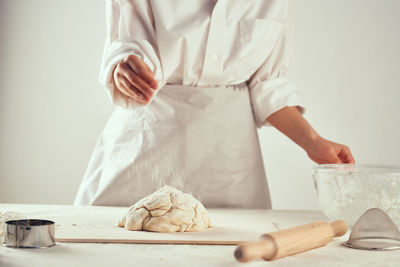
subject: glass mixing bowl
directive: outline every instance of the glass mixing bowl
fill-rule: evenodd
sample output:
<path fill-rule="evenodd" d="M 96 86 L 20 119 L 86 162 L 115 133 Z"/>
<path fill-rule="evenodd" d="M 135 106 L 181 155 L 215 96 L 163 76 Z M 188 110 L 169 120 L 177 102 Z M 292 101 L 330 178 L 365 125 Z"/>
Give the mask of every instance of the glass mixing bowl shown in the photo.
<path fill-rule="evenodd" d="M 379 208 L 387 213 L 400 229 L 400 166 L 364 164 L 324 164 L 312 167 L 312 172 L 316 193 L 323 211 L 331 220 L 345 220 L 351 228 L 362 214 L 370 208 Z"/>

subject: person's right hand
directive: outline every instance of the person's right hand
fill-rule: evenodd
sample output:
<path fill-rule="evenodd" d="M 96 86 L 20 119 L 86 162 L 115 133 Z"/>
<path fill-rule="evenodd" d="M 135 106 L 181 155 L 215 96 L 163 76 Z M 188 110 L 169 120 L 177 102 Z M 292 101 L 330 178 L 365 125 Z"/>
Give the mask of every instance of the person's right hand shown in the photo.
<path fill-rule="evenodd" d="M 113 73 L 113 77 L 115 85 L 120 92 L 126 96 L 131 100 L 143 104 L 147 104 L 153 96 L 155 90 L 158 86 L 157 82 L 154 78 L 154 74 L 146 64 L 138 57 L 134 55 L 130 55 L 121 62 L 116 66 Z"/>

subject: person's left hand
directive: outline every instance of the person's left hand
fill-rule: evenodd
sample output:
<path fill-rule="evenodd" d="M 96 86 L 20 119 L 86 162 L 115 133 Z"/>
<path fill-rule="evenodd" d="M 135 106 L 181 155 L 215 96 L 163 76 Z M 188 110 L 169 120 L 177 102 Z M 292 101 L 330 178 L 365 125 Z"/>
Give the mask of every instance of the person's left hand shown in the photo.
<path fill-rule="evenodd" d="M 355 161 L 350 150 L 347 146 L 330 141 L 323 138 L 322 137 L 318 137 L 308 144 L 305 150 L 310 158 L 314 161 L 319 164 L 343 164 L 341 163 L 350 164 L 354 164 Z"/>

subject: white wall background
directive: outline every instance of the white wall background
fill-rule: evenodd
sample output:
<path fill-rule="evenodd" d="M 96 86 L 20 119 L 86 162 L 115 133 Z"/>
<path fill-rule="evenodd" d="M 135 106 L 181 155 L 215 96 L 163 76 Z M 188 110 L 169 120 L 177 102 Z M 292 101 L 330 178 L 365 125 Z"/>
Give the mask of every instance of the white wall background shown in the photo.
<path fill-rule="evenodd" d="M 97 138 L 113 109 L 97 79 L 105 32 L 104 17 L 104 1 L 94 0 L 34 0 L 0 0 L 0 202 L 66 204 L 71 204 Z M 400 146 L 400 50 L 400 19 L 398 15 L 400 0 L 380 0 L 304 0 L 297 2 L 296 45 L 291 77 L 301 90 L 307 109 L 306 117 L 321 135 L 329 139 L 349 145 L 357 161 L 361 163 L 377 163 L 400 164 L 399 150 Z M 265 128 L 259 131 L 274 209 L 319 209 L 313 189 L 310 168 L 314 164 L 302 150 L 273 128 Z"/>

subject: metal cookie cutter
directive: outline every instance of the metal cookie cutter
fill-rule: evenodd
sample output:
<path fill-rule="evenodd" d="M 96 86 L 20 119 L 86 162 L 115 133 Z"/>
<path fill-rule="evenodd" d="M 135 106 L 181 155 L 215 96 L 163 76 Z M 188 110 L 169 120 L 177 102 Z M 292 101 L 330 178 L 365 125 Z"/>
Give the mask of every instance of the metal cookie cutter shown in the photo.
<path fill-rule="evenodd" d="M 24 219 L 22 220 L 10 220 L 5 222 L 5 233 L 3 245 L 7 247 L 22 248 L 35 248 L 50 247 L 55 245 L 55 224 L 53 221 L 36 219 Z"/>

